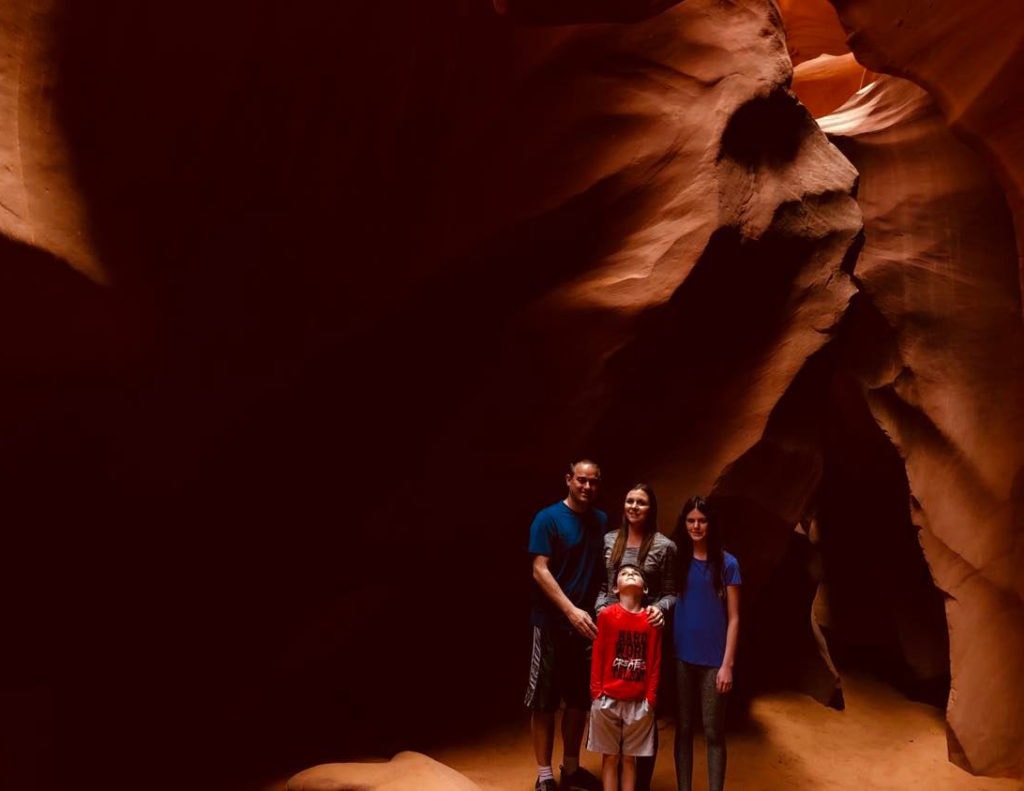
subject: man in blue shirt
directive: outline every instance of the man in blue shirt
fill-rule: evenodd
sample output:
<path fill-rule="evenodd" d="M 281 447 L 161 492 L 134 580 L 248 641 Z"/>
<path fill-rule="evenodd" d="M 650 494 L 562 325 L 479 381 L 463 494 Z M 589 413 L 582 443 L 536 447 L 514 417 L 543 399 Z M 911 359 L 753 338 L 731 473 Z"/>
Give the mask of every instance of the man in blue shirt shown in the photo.
<path fill-rule="evenodd" d="M 593 507 L 600 481 L 600 468 L 592 460 L 584 459 L 572 463 L 566 476 L 567 496 L 561 501 L 538 512 L 531 525 L 529 547 L 535 584 L 531 609 L 533 640 L 530 676 L 525 702 L 531 710 L 531 728 L 538 771 L 535 791 L 557 791 L 551 765 L 554 737 L 554 716 L 561 700 L 565 701 L 562 728 L 563 742 L 562 789 L 596 791 L 602 787 L 599 779 L 579 766 L 579 753 L 590 701 L 589 684 L 591 644 L 597 633 L 592 613 L 604 570 L 603 537 L 607 527 L 607 514 Z"/>

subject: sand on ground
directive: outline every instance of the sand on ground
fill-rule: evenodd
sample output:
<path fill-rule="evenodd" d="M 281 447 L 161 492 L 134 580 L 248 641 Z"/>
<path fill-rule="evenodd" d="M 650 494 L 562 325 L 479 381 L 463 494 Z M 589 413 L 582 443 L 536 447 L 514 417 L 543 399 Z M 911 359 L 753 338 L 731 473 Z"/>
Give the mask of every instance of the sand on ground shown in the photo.
<path fill-rule="evenodd" d="M 910 701 L 888 686 L 864 677 L 844 677 L 845 711 L 830 710 L 806 696 L 791 692 L 763 695 L 753 702 L 748 726 L 729 733 L 727 787 L 731 791 L 772 791 L 776 789 L 805 789 L 809 791 L 894 791 L 898 789 L 921 789 L 925 791 L 1023 791 L 1021 781 L 974 777 L 948 762 L 942 713 L 930 706 Z M 464 774 L 484 791 L 526 791 L 533 788 L 534 775 L 528 720 L 482 736 L 479 740 L 431 752 L 432 757 Z M 667 722 L 661 732 L 661 749 L 653 784 L 654 791 L 673 791 L 675 784 L 671 747 L 675 729 Z M 706 789 L 703 743 L 698 735 L 695 745 L 694 790 Z M 601 757 L 584 751 L 582 764 L 597 774 Z M 556 764 L 561 756 L 556 742 Z"/>

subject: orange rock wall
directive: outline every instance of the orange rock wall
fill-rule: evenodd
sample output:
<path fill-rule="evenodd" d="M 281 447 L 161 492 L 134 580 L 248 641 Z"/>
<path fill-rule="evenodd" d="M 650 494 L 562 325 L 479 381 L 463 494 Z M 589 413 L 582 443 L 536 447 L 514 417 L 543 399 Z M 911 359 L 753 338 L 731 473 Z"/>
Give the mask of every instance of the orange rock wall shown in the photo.
<path fill-rule="evenodd" d="M 1014 214 L 1019 256 L 1024 235 L 1024 120 L 1018 110 L 1024 100 L 1019 74 L 1024 70 L 1024 13 L 1019 4 L 1002 0 L 989 0 L 969 5 L 955 2 L 894 4 L 877 0 L 831 0 L 845 29 L 849 32 L 849 45 L 859 61 L 873 71 L 906 77 L 928 90 L 951 128 L 983 156 L 1002 185 Z"/>
<path fill-rule="evenodd" d="M 936 583 L 947 595 L 952 683 L 948 712 L 952 758 L 980 774 L 1019 776 L 1024 759 L 1020 748 L 1024 725 L 1024 685 L 994 669 L 1013 663 L 1024 647 L 1024 604 L 1018 571 L 1022 565 L 1020 512 L 1024 438 L 1024 343 L 1012 221 L 1004 193 L 979 156 L 954 137 L 926 92 L 906 81 L 885 76 L 821 124 L 859 170 L 858 202 L 865 213 L 865 244 L 854 272 L 863 296 L 883 319 L 891 346 L 860 372 L 872 414 L 897 446 L 906 466 L 915 523 L 921 527 L 921 544 Z"/>
<path fill-rule="evenodd" d="M 519 714 L 527 582 L 524 534 L 533 510 L 560 497 L 564 462 L 582 451 L 605 461 L 605 504 L 615 519 L 617 501 L 630 483 L 645 477 L 659 486 L 664 529 L 691 492 L 715 488 L 729 513 L 753 604 L 789 551 L 793 523 L 817 507 L 826 563 L 863 545 L 840 513 L 855 495 L 836 485 L 859 471 L 845 459 L 882 459 L 885 521 L 900 544 L 882 579 L 896 585 L 902 562 L 918 561 L 906 492 L 918 498 L 913 520 L 936 539 L 960 534 L 940 519 L 929 486 L 966 498 L 977 481 L 997 517 L 950 559 L 926 541 L 926 554 L 943 589 L 962 591 L 949 623 L 1013 611 L 1015 367 L 1001 374 L 987 343 L 1015 343 L 1020 293 L 1004 287 L 1007 215 L 990 183 L 973 181 L 987 233 L 951 223 L 943 191 L 917 192 L 904 214 L 885 204 L 886 169 L 849 133 L 849 157 L 863 159 L 859 199 L 871 213 L 861 250 L 862 210 L 854 198 L 859 173 L 787 90 L 794 73 L 778 9 L 768 0 L 690 0 L 635 24 L 520 27 L 481 3 L 302 6 L 240 2 L 140 6 L 123 0 L 6 4 L 0 41 L 14 54 L 0 66 L 0 260 L 4 275 L 0 460 L 17 564 L 2 585 L 15 646 L 1 662 L 12 689 L 39 702 L 38 753 L 56 785 L 109 776 L 109 743 L 117 742 L 122 779 L 246 787 L 314 763 L 425 748 Z M 844 564 L 833 561 L 831 628 L 851 645 L 897 644 L 900 660 L 924 676 L 939 675 L 927 579 L 900 589 L 907 610 L 878 626 L 857 609 Z M 1011 771 L 1015 757 L 972 713 L 986 694 L 975 686 L 1008 643 L 976 660 L 954 634 L 951 727 L 975 771 Z M 454 662 L 469 694 L 450 717 L 407 706 L 422 678 L 445 678 Z M 890 417 L 889 406 L 912 406 L 945 432 L 947 444 L 910 454 L 912 424 Z M 454 565 L 462 599 L 459 620 L 434 618 L 439 581 Z M 898 265 L 918 247 L 945 244 L 928 273 Z M 985 277 L 976 284 L 959 241 L 987 245 Z M 840 52 L 834 20 L 800 54 Z M 982 167 L 944 140 L 959 171 Z M 908 461 L 904 467 L 876 425 L 888 429 Z M 960 580 L 958 557 L 985 573 Z M 915 620 L 929 625 L 914 640 L 899 636 Z M 882 364 L 901 359 L 924 382 Z M 950 346 L 927 346 L 934 326 Z"/>

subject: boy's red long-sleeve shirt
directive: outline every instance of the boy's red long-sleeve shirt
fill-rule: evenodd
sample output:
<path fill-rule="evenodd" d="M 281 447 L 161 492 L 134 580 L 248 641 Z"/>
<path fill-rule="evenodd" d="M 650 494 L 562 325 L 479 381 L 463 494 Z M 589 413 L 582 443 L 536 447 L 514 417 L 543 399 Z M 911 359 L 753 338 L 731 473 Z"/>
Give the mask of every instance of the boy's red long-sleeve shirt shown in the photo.
<path fill-rule="evenodd" d="M 621 700 L 639 700 L 644 697 L 653 709 L 656 703 L 661 657 L 661 630 L 650 625 L 645 611 L 631 613 L 617 603 L 602 610 L 597 619 L 598 634 L 593 645 L 591 672 L 591 698 L 595 699 L 602 695 Z"/>

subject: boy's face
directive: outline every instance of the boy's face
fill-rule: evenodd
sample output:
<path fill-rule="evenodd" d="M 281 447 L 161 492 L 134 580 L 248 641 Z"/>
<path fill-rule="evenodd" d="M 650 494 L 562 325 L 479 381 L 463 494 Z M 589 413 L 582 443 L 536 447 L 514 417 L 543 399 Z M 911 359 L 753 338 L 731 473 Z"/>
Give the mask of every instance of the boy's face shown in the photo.
<path fill-rule="evenodd" d="M 627 566 L 619 570 L 616 579 L 616 590 L 620 591 L 632 588 L 641 591 L 645 590 L 644 578 L 638 568 Z"/>

